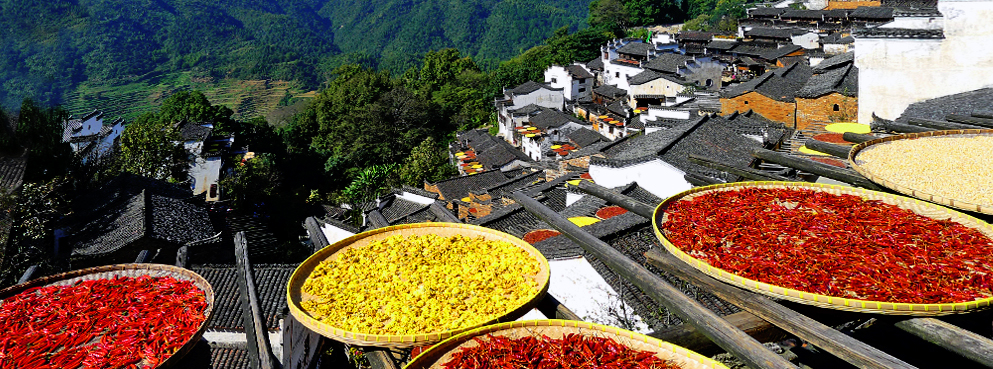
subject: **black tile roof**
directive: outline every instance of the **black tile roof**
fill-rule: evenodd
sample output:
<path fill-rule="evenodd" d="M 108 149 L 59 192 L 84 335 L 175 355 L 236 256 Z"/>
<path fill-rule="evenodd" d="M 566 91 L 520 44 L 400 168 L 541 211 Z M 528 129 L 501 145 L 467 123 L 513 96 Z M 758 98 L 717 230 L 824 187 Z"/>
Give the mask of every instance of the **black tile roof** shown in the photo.
<path fill-rule="evenodd" d="M 894 38 L 917 39 L 944 39 L 944 34 L 942 29 L 914 29 L 892 28 L 882 28 L 876 27 L 874 28 L 856 29 L 852 34 L 857 38 Z"/>
<path fill-rule="evenodd" d="M 888 7 L 895 7 L 917 9 L 932 9 L 937 8 L 938 0 L 881 0 L 881 6 Z"/>
<path fill-rule="evenodd" d="M 645 63 L 644 67 L 655 71 L 674 74 L 678 72 L 678 68 L 685 66 L 687 61 L 693 60 L 693 57 L 674 53 L 664 53 L 652 58 L 649 62 Z"/>
<path fill-rule="evenodd" d="M 839 93 L 846 96 L 853 97 L 858 96 L 858 69 L 850 62 L 847 66 L 829 70 L 825 72 L 813 75 L 804 86 L 797 94 L 798 97 L 809 98 L 815 98 L 832 93 Z"/>
<path fill-rule="evenodd" d="M 647 56 L 649 52 L 655 50 L 655 46 L 651 44 L 646 43 L 639 41 L 633 41 L 635 42 L 630 42 L 621 47 L 617 49 L 617 53 L 623 54 L 643 56 Z"/>
<path fill-rule="evenodd" d="M 893 13 L 893 17 L 941 17 L 943 16 L 937 8 L 931 7 L 925 8 L 894 8 Z"/>
<path fill-rule="evenodd" d="M 398 219 L 388 222 L 392 225 L 418 223 L 427 222 L 448 221 L 439 219 L 438 216 L 433 213 L 427 205 L 425 207 L 404 216 Z"/>
<path fill-rule="evenodd" d="M 423 188 L 419 188 L 411 186 L 404 184 L 399 190 L 395 190 L 394 193 L 399 194 L 402 192 L 406 192 L 433 199 L 437 199 L 439 195 L 425 190 Z"/>
<path fill-rule="evenodd" d="M 757 27 L 754 27 L 749 30 L 744 32 L 745 37 L 771 38 L 782 39 L 791 39 L 792 36 L 800 35 L 809 32 L 802 29 L 790 27 L 790 28 Z"/>
<path fill-rule="evenodd" d="M 532 81 L 528 81 L 507 91 L 515 95 L 525 95 L 533 92 L 543 88 L 554 91 L 560 91 L 564 89 L 560 88 L 553 88 L 545 84 L 539 83 Z"/>
<path fill-rule="evenodd" d="M 840 33 L 836 32 L 821 38 L 820 42 L 823 44 L 847 44 L 854 43 L 854 38 L 850 36 L 844 36 Z"/>
<path fill-rule="evenodd" d="M 26 158 L 20 157 L 0 157 L 0 194 L 12 192 L 21 186 L 26 168 Z"/>
<path fill-rule="evenodd" d="M 512 192 L 539 184 L 544 182 L 544 171 L 532 171 L 534 172 L 525 173 L 496 185 L 487 188 L 486 191 L 492 198 L 509 197 Z"/>
<path fill-rule="evenodd" d="M 803 47 L 793 44 L 788 44 L 790 45 L 785 45 L 774 50 L 770 50 L 765 52 L 760 55 L 761 58 L 768 60 L 773 60 L 784 57 L 792 53 L 803 50 Z"/>
<path fill-rule="evenodd" d="M 591 73 L 581 66 L 573 64 L 564 67 L 565 70 L 574 78 L 582 79 L 587 78 L 592 78 L 593 76 Z"/>
<path fill-rule="evenodd" d="M 395 195 L 392 195 L 385 199 L 384 198 L 385 204 L 381 205 L 380 210 L 381 214 L 386 218 L 388 222 L 392 223 L 400 219 L 419 211 L 427 208 L 430 204 L 423 204 L 407 200 Z"/>
<path fill-rule="evenodd" d="M 738 180 L 737 176 L 733 176 L 723 172 L 698 165 L 689 161 L 688 155 L 693 154 L 711 158 L 723 163 L 738 167 L 747 167 L 755 160 L 750 153 L 752 149 L 763 147 L 763 144 L 736 133 L 729 126 L 727 119 L 715 116 L 707 120 L 669 148 L 662 156 L 663 160 L 685 172 L 720 179 L 726 182 L 730 182 Z"/>
<path fill-rule="evenodd" d="M 209 137 L 213 129 L 213 128 L 203 126 L 199 123 L 183 122 L 179 128 L 181 138 L 185 141 L 204 141 Z"/>
<path fill-rule="evenodd" d="M 507 178 L 498 170 L 490 170 L 473 175 L 460 176 L 445 180 L 436 183 L 443 199 L 447 201 L 458 200 L 468 196 L 469 191 L 484 189 L 504 182 Z"/>
<path fill-rule="evenodd" d="M 684 42 L 689 41 L 704 42 L 711 41 L 713 37 L 713 33 L 706 32 L 684 31 L 677 34 L 676 37 L 677 41 Z"/>
<path fill-rule="evenodd" d="M 874 21 L 888 20 L 893 18 L 893 8 L 889 7 L 859 7 L 847 14 L 851 20 L 876 20 Z"/>
<path fill-rule="evenodd" d="M 673 128 L 641 135 L 630 138 L 624 142 L 614 146 L 604 151 L 608 159 L 603 159 L 595 158 L 591 159 L 591 166 L 595 163 L 603 165 L 614 166 L 623 166 L 630 162 L 642 162 L 656 159 L 660 153 L 673 144 L 689 130 L 695 125 L 707 118 L 699 118 L 684 125 Z"/>
<path fill-rule="evenodd" d="M 570 140 L 580 148 L 584 148 L 597 142 L 606 141 L 606 138 L 597 132 L 590 129 L 579 129 L 574 131 L 567 136 Z"/>
<path fill-rule="evenodd" d="M 722 97 L 729 98 L 737 97 L 750 92 L 756 92 L 772 99 L 780 101 L 793 101 L 797 93 L 806 83 L 812 75 L 812 69 L 804 63 L 796 63 L 787 67 L 767 72 L 759 77 L 732 87 L 728 89 L 724 92 Z"/>
<path fill-rule="evenodd" d="M 905 110 L 896 121 L 904 124 L 910 118 L 917 118 L 942 121 L 948 114 L 969 115 L 974 112 L 989 111 L 993 105 L 993 88 L 984 88 L 967 92 L 939 97 L 911 104 Z"/>
<path fill-rule="evenodd" d="M 486 129 L 477 129 L 464 132 L 458 135 L 457 140 L 472 149 L 481 165 L 487 170 L 499 168 L 516 160 L 520 160 L 524 162 L 532 162 L 533 160 L 525 154 L 502 139 L 490 135 Z M 551 110 L 546 108 L 540 109 Z"/>
<path fill-rule="evenodd" d="M 522 116 L 529 115 L 537 113 L 541 111 L 542 107 L 538 105 L 532 103 L 517 109 L 509 110 L 507 111 L 516 116 Z"/>
<path fill-rule="evenodd" d="M 773 52 L 778 49 L 774 47 L 757 45 L 750 43 L 741 43 L 736 46 L 729 51 L 734 54 L 750 56 L 754 57 L 758 57 L 771 52 Z"/>
<path fill-rule="evenodd" d="M 757 16 L 764 17 L 773 17 L 778 16 L 787 10 L 784 8 L 766 7 L 757 8 L 748 10 L 748 14 L 753 17 Z"/>
<path fill-rule="evenodd" d="M 707 49 L 727 51 L 735 47 L 739 43 L 735 40 L 714 40 L 709 43 L 706 46 Z"/>
<path fill-rule="evenodd" d="M 240 293 L 238 282 L 239 274 L 236 267 L 232 265 L 208 265 L 191 266 L 190 269 L 200 275 L 209 282 L 215 292 L 215 306 L 214 315 L 207 324 L 208 330 L 219 331 L 243 331 L 242 307 L 239 299 Z M 294 264 L 259 264 L 252 266 L 257 292 L 262 314 L 265 318 L 265 324 L 268 330 L 273 331 L 279 329 L 279 317 L 286 305 L 286 286 L 291 275 L 298 265 Z"/>
<path fill-rule="evenodd" d="M 146 190 L 155 195 L 178 199 L 186 199 L 191 197 L 191 191 L 186 187 L 164 181 L 136 175 L 125 172 L 112 179 L 96 190 L 89 191 L 83 196 L 76 198 L 73 203 L 75 213 L 80 214 L 97 211 L 121 198 L 129 198 Z"/>
<path fill-rule="evenodd" d="M 594 88 L 593 92 L 599 95 L 608 97 L 609 98 L 618 98 L 627 95 L 627 90 L 621 89 L 614 85 L 603 85 L 598 87 Z"/>
<path fill-rule="evenodd" d="M 822 10 L 787 10 L 780 15 L 780 18 L 787 19 L 822 19 L 827 12 Z"/>
<path fill-rule="evenodd" d="M 552 229 L 550 225 L 542 221 L 532 214 L 523 209 L 519 204 L 513 204 L 491 213 L 487 216 L 476 220 L 471 223 L 478 225 L 508 233 L 517 237 L 522 237 L 528 232 L 539 229 Z"/>
<path fill-rule="evenodd" d="M 633 213 L 629 212 L 583 227 L 583 230 L 598 238 L 608 238 L 645 225 L 649 223 L 649 220 Z M 537 249 L 550 260 L 574 257 L 584 255 L 584 251 L 581 247 L 565 236 L 560 235 L 532 244 Z M 591 196 L 587 196 L 578 201 L 582 201 Z"/>
<path fill-rule="evenodd" d="M 656 72 L 652 70 L 645 70 L 637 74 L 628 78 L 629 85 L 641 85 L 655 80 L 661 78 L 663 78 L 663 74 Z"/>
<path fill-rule="evenodd" d="M 590 124 L 574 116 L 554 109 L 543 108 L 541 112 L 531 117 L 529 121 L 531 125 L 536 127 L 542 130 L 546 130 L 560 127 L 568 123 L 577 123 L 582 125 L 586 125 Z"/>
<path fill-rule="evenodd" d="M 603 60 L 598 57 L 586 63 L 587 67 L 592 70 L 595 70 L 602 71 L 604 68 Z"/>

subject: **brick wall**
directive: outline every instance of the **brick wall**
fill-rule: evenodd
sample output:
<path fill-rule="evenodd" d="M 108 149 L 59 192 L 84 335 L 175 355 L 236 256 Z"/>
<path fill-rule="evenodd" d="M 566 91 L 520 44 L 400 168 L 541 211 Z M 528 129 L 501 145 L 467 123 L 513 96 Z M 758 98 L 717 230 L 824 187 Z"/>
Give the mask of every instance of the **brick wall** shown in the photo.
<path fill-rule="evenodd" d="M 858 97 L 848 97 L 838 93 L 832 93 L 815 99 L 797 98 L 796 129 L 803 129 L 807 127 L 813 122 L 855 121 L 858 113 Z"/>
<path fill-rule="evenodd" d="M 437 185 L 433 185 L 426 182 L 425 181 L 424 188 L 425 190 L 432 193 L 438 194 L 440 200 L 446 200 L 441 194 L 441 193 Z"/>
<path fill-rule="evenodd" d="M 858 7 L 877 7 L 881 6 L 881 1 L 862 1 L 854 0 L 856 1 L 840 0 L 828 0 L 828 6 L 823 10 L 848 9 L 854 9 Z"/>
<path fill-rule="evenodd" d="M 796 111 L 796 105 L 792 102 L 784 102 L 772 99 L 755 92 L 750 92 L 730 99 L 720 98 L 721 106 L 721 115 L 729 115 L 736 111 L 745 112 L 750 109 L 759 114 L 773 121 L 783 123 L 789 127 L 795 127 L 796 123 L 795 117 Z"/>

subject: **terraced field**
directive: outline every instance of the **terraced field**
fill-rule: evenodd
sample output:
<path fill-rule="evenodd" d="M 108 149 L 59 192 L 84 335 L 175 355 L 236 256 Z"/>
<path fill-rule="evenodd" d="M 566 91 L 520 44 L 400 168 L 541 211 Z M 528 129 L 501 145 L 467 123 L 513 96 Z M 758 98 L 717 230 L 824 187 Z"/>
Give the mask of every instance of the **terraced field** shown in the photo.
<path fill-rule="evenodd" d="M 105 113 L 105 120 L 113 120 L 122 117 L 131 120 L 145 112 L 156 110 L 164 99 L 175 92 L 183 90 L 198 90 L 204 93 L 212 103 L 226 106 L 234 110 L 236 119 L 246 119 L 258 116 L 264 116 L 275 108 L 288 91 L 293 98 L 311 98 L 316 95 L 316 91 L 302 91 L 294 89 L 288 81 L 258 80 L 243 80 L 225 79 L 213 81 L 193 78 L 189 72 L 153 76 L 129 83 L 115 85 L 103 82 L 84 82 L 74 91 L 66 95 L 62 105 L 72 114 L 80 115 L 98 109 Z"/>

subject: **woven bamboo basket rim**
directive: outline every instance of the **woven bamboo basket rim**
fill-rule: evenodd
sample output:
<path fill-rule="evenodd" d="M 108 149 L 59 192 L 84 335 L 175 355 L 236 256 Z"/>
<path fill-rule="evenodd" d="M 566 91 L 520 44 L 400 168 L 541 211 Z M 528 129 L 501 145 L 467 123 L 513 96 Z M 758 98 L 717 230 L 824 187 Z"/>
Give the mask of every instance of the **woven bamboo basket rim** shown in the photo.
<path fill-rule="evenodd" d="M 849 154 L 848 160 L 852 168 L 868 179 L 882 186 L 915 198 L 967 211 L 993 215 L 993 205 L 987 204 L 977 204 L 920 191 L 909 187 L 898 184 L 886 178 L 875 174 L 868 170 L 856 160 L 858 153 L 874 145 L 900 140 L 911 140 L 920 138 L 957 135 L 966 136 L 993 136 L 993 129 L 968 129 L 966 130 L 946 130 L 904 134 L 870 140 L 853 146 Z"/>
<path fill-rule="evenodd" d="M 302 263 L 293 273 L 287 285 L 287 301 L 291 314 L 303 325 L 321 335 L 342 342 L 356 345 L 395 348 L 406 348 L 433 344 L 463 332 L 485 325 L 517 319 L 532 309 L 547 291 L 550 277 L 550 270 L 547 259 L 536 249 L 519 238 L 506 233 L 479 226 L 455 223 L 430 222 L 391 226 L 360 233 L 339 241 L 320 250 Z M 539 262 L 539 272 L 533 277 L 538 284 L 538 291 L 522 305 L 507 311 L 485 322 L 452 330 L 441 330 L 408 335 L 392 335 L 370 334 L 348 331 L 319 321 L 306 312 L 301 305 L 304 298 L 302 291 L 304 281 L 322 261 L 336 257 L 345 249 L 353 247 L 362 247 L 373 241 L 396 235 L 409 236 L 433 233 L 461 234 L 465 236 L 482 236 L 489 240 L 506 241 L 524 250 Z"/>
<path fill-rule="evenodd" d="M 993 297 L 965 302 L 926 304 L 875 301 L 845 298 L 801 291 L 742 277 L 711 265 L 684 252 L 670 242 L 661 231 L 659 224 L 665 211 L 669 205 L 684 198 L 696 195 L 706 191 L 730 190 L 749 187 L 760 188 L 799 188 L 838 194 L 850 194 L 873 200 L 878 200 L 935 219 L 948 219 L 977 230 L 989 237 L 993 238 L 993 226 L 969 215 L 921 200 L 908 198 L 898 195 L 857 188 L 833 185 L 801 182 L 782 182 L 762 181 L 729 183 L 694 188 L 675 195 L 662 202 L 656 209 L 653 216 L 653 227 L 656 235 L 663 245 L 669 252 L 701 272 L 734 286 L 769 296 L 820 307 L 846 311 L 892 315 L 935 316 L 965 313 L 988 307 L 993 303 Z"/>
<path fill-rule="evenodd" d="M 72 285 L 78 281 L 108 279 L 118 276 L 123 277 L 138 277 L 147 275 L 153 277 L 171 277 L 179 280 L 190 281 L 203 292 L 207 303 L 206 318 L 200 325 L 195 333 L 188 338 L 178 351 L 159 364 L 156 368 L 167 368 L 175 366 L 184 356 L 194 348 L 205 331 L 208 323 L 214 314 L 214 291 L 208 281 L 198 274 L 190 270 L 170 265 L 144 263 L 142 264 L 121 264 L 101 266 L 76 270 L 36 279 L 0 290 L 0 302 L 32 288 L 39 287 Z"/>
<path fill-rule="evenodd" d="M 532 335 L 545 335 L 557 339 L 569 333 L 613 339 L 617 342 L 634 349 L 653 352 L 659 358 L 676 362 L 682 369 L 727 369 L 725 365 L 683 347 L 642 334 L 615 327 L 580 321 L 554 320 L 536 320 L 507 322 L 473 329 L 441 342 L 415 357 L 404 369 L 417 369 L 440 368 L 461 348 L 477 346 L 474 338 L 489 334 L 514 338 Z"/>

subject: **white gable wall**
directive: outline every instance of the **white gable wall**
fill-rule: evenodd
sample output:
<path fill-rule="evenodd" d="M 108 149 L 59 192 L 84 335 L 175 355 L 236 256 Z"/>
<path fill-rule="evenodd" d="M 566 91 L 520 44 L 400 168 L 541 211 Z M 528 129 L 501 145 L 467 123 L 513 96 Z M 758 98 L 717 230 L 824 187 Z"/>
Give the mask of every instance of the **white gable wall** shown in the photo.
<path fill-rule="evenodd" d="M 665 162 L 661 158 L 651 161 L 621 168 L 613 168 L 591 164 L 589 168 L 589 172 L 594 182 L 604 187 L 611 188 L 626 185 L 632 182 L 637 182 L 639 186 L 650 192 L 657 197 L 664 199 L 693 187 L 684 179 L 685 172 Z"/>

